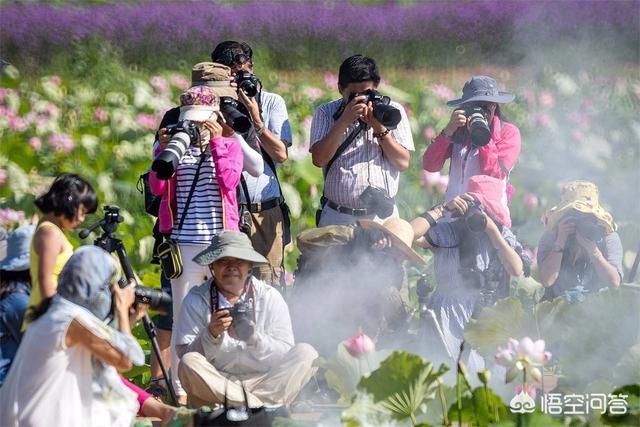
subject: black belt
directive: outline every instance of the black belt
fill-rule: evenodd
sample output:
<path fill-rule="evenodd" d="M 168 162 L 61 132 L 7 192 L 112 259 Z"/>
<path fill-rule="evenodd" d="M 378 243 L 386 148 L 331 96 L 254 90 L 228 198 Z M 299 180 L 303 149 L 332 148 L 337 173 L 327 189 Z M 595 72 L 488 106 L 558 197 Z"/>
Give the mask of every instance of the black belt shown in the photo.
<path fill-rule="evenodd" d="M 355 216 L 365 216 L 371 213 L 368 208 L 351 208 L 339 205 L 330 200 L 327 200 L 327 205 L 334 210 L 341 213 L 350 215 Z"/>
<path fill-rule="evenodd" d="M 276 197 L 263 202 L 253 203 L 249 205 L 249 211 L 253 213 L 259 212 L 271 209 L 278 206 L 282 205 L 282 200 L 280 197 Z M 242 202 L 241 206 L 246 206 L 248 205 Z"/>

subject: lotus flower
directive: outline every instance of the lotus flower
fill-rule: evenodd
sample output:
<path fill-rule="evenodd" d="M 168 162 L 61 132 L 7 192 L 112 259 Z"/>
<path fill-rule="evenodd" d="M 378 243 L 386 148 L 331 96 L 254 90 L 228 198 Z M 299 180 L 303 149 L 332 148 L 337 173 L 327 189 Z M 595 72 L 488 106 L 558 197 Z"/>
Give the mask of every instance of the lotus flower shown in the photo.
<path fill-rule="evenodd" d="M 507 368 L 507 372 L 505 382 L 509 383 L 522 371 L 526 371 L 536 382 L 540 382 L 542 374 L 539 368 L 550 359 L 552 353 L 544 351 L 545 347 L 545 341 L 541 339 L 534 342 L 529 337 L 525 337 L 520 341 L 510 338 L 506 348 L 499 346 L 495 357 L 498 364 Z"/>
<path fill-rule="evenodd" d="M 538 206 L 538 198 L 535 193 L 529 192 L 528 192 L 523 195 L 523 203 L 527 210 L 531 211 L 535 210 Z"/>
<path fill-rule="evenodd" d="M 525 388 L 522 384 L 518 384 L 515 388 L 515 392 L 513 392 L 517 395 L 523 392 L 523 391 L 531 397 L 531 398 L 536 399 L 537 394 L 537 390 L 535 385 L 531 384 L 527 384 L 525 390 Z"/>
<path fill-rule="evenodd" d="M 431 140 L 437 136 L 436 130 L 432 127 L 426 127 L 423 131 L 423 136 L 425 140 L 427 143 L 431 142 Z"/>
<path fill-rule="evenodd" d="M 39 138 L 35 136 L 33 137 L 31 137 L 28 142 L 31 147 L 36 151 L 40 149 L 42 145 L 40 138 Z"/>
<path fill-rule="evenodd" d="M 353 357 L 358 358 L 362 358 L 375 350 L 375 345 L 371 338 L 363 332 L 348 339 L 345 345 L 347 350 Z"/>

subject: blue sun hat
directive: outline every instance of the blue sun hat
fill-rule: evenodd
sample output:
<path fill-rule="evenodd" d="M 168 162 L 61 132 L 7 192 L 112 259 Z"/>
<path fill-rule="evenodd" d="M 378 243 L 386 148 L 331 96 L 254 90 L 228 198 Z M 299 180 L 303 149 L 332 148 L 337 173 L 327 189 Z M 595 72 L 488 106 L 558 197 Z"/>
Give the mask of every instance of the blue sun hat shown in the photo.
<path fill-rule="evenodd" d="M 8 235 L 7 240 L 6 256 L 0 263 L 0 270 L 11 271 L 17 271 L 28 270 L 30 266 L 30 251 L 31 241 L 36 228 L 35 225 L 24 225 L 16 229 Z"/>
<path fill-rule="evenodd" d="M 502 92 L 498 90 L 498 85 L 495 79 L 487 76 L 474 76 L 466 82 L 463 88 L 463 93 L 461 98 L 448 101 L 446 105 L 453 107 L 459 106 L 466 103 L 473 102 L 490 102 L 502 104 L 512 102 L 515 98 L 514 94 L 506 92 Z"/>

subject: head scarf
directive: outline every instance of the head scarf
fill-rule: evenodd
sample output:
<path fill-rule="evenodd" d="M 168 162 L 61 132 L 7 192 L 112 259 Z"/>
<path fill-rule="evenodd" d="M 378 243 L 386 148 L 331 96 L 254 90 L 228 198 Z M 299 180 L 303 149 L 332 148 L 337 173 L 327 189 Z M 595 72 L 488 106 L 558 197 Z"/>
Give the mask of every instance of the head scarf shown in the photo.
<path fill-rule="evenodd" d="M 111 285 L 116 282 L 120 269 L 115 259 L 107 252 L 97 246 L 83 246 L 74 253 L 65 265 L 58 278 L 58 295 L 75 304 L 85 308 L 98 318 L 105 321 L 110 314 L 112 302 Z"/>

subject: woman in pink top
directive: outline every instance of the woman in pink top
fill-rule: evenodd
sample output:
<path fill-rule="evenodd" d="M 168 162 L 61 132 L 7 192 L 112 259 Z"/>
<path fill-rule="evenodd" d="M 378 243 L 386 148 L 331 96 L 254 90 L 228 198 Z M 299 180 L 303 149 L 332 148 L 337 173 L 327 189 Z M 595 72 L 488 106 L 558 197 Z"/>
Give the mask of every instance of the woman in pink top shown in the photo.
<path fill-rule="evenodd" d="M 476 175 L 487 175 L 502 180 L 503 188 L 501 200 L 504 208 L 508 211 L 508 202 L 513 189 L 508 182 L 509 176 L 518 159 L 521 149 L 520 130 L 514 125 L 504 121 L 499 104 L 511 102 L 516 97 L 512 94 L 498 91 L 498 85 L 493 78 L 485 76 L 474 76 L 464 84 L 462 97 L 446 102 L 449 106 L 456 107 L 448 124 L 428 147 L 423 156 L 423 169 L 429 172 L 437 172 L 441 170 L 446 160 L 450 158 L 449 183 L 445 197 L 445 203 L 466 192 L 469 178 Z"/>
<path fill-rule="evenodd" d="M 150 186 L 153 193 L 162 196 L 159 213 L 159 231 L 179 243 L 184 267 L 182 276 L 171 280 L 174 322 L 176 329 L 182 301 L 191 288 L 204 282 L 210 276 L 209 269 L 193 262 L 193 257 L 210 245 L 212 237 L 223 230 L 238 231 L 238 209 L 236 192 L 243 166 L 243 156 L 239 142 L 234 135 L 233 129 L 227 125 L 219 111 L 219 99 L 213 89 L 207 86 L 194 86 L 181 95 L 180 122 L 190 121 L 196 124 L 200 133 L 200 141 L 191 141 L 175 166 L 175 172 L 167 179 L 161 179 L 155 171 L 150 173 Z M 185 394 L 177 379 L 178 360 L 172 344 L 171 349 L 173 376 L 176 393 L 184 404 Z M 172 145 L 161 140 L 155 152 L 156 156 Z M 188 198 L 195 179 L 193 194 Z"/>

